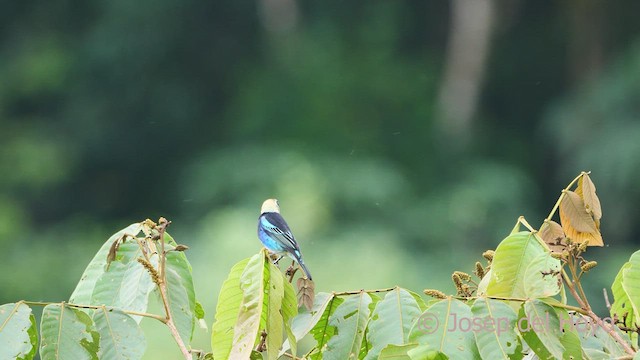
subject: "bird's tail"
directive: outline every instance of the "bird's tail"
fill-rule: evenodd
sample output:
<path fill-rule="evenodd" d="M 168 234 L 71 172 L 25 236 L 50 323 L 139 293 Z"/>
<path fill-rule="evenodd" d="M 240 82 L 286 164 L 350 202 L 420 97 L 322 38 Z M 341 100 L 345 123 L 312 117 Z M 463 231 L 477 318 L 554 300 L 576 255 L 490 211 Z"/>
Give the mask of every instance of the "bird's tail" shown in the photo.
<path fill-rule="evenodd" d="M 309 271 L 304 263 L 304 261 L 300 258 L 298 259 L 297 259 L 299 264 L 302 268 L 306 275 L 309 280 L 312 280 L 312 277 Z"/>

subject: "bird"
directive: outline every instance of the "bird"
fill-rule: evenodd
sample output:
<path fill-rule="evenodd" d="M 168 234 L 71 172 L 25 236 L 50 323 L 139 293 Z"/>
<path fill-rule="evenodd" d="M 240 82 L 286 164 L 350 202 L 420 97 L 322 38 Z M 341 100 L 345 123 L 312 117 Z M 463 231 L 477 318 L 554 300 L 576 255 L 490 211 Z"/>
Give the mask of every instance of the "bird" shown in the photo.
<path fill-rule="evenodd" d="M 271 252 L 279 256 L 275 263 L 277 263 L 284 255 L 288 255 L 300 265 L 309 280 L 313 279 L 304 262 L 299 246 L 287 223 L 281 215 L 278 200 L 276 199 L 268 199 L 263 202 L 261 209 L 261 213 L 258 220 L 258 237 L 264 246 Z"/>

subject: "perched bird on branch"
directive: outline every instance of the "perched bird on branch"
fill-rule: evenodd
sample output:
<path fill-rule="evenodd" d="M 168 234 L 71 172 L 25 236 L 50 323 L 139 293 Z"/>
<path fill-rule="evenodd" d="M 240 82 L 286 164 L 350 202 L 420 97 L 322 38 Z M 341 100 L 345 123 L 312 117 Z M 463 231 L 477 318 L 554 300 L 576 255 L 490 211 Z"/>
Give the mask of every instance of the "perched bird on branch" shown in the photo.
<path fill-rule="evenodd" d="M 312 280 L 312 276 L 304 263 L 300 249 L 288 225 L 280 213 L 279 205 L 277 199 L 268 199 L 263 202 L 261 209 L 261 214 L 258 221 L 258 236 L 263 245 L 271 252 L 279 256 L 278 261 L 285 255 L 287 255 L 297 262 L 302 268 L 309 280 Z"/>

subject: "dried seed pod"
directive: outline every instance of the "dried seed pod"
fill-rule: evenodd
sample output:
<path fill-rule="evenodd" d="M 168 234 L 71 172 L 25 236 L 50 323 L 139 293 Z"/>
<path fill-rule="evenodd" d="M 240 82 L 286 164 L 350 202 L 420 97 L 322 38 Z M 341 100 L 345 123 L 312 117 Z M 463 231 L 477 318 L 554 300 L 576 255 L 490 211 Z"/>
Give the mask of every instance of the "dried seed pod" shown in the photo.
<path fill-rule="evenodd" d="M 480 278 L 483 278 L 485 274 L 485 270 L 480 262 L 476 262 L 475 265 L 475 269 L 474 273 Z"/>
<path fill-rule="evenodd" d="M 461 280 L 466 281 L 467 281 L 471 280 L 471 276 L 468 274 L 460 271 L 456 271 L 453 273 L 459 276 Z"/>
<path fill-rule="evenodd" d="M 460 291 L 462 286 L 462 280 L 458 274 L 454 273 L 453 275 L 452 273 L 452 281 L 453 281 L 455 285 L 457 290 Z"/>
<path fill-rule="evenodd" d="M 144 258 L 138 258 L 137 261 L 148 271 L 152 278 L 153 282 L 157 284 L 159 286 L 161 282 L 159 274 L 152 264 Z"/>
<path fill-rule="evenodd" d="M 587 262 L 581 266 L 581 270 L 584 272 L 587 272 L 597 266 L 597 261 L 591 261 Z"/>
<path fill-rule="evenodd" d="M 581 253 L 586 251 L 588 246 L 588 241 L 585 241 L 581 243 L 580 244 L 578 247 L 578 251 Z"/>
<path fill-rule="evenodd" d="M 491 262 L 492 261 L 495 254 L 495 251 L 493 250 L 486 250 L 482 255 L 484 258 Z"/>
<path fill-rule="evenodd" d="M 445 299 L 446 297 L 446 295 L 442 292 L 438 290 L 434 289 L 426 289 L 422 291 L 424 292 L 424 294 L 431 297 L 441 299 Z"/>
<path fill-rule="evenodd" d="M 561 253 L 552 252 L 551 254 L 551 258 L 552 257 L 556 259 L 559 259 L 560 260 L 564 258 L 563 254 Z"/>

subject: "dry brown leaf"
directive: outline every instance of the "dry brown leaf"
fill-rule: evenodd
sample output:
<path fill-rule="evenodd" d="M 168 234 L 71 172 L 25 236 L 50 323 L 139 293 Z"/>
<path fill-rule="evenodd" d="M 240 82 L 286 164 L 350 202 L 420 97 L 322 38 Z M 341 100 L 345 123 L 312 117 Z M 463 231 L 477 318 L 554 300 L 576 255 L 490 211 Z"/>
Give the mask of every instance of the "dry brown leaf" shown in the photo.
<path fill-rule="evenodd" d="M 584 203 L 578 194 L 572 191 L 565 191 L 565 195 L 560 204 L 560 210 L 561 222 L 566 234 L 569 235 L 565 226 L 566 219 L 570 222 L 573 228 L 580 232 L 593 233 L 597 232 L 598 230 L 594 221 L 590 214 L 586 210 Z"/>
<path fill-rule="evenodd" d="M 602 212 L 601 205 L 599 199 L 596 194 L 596 189 L 595 185 L 587 174 L 584 174 L 579 181 L 579 187 L 582 193 L 581 198 L 583 199 L 587 212 L 593 215 L 594 219 L 599 220 L 602 216 Z"/>
<path fill-rule="evenodd" d="M 543 224 L 540 229 L 539 234 L 542 239 L 549 247 L 552 251 L 560 253 L 564 250 L 564 246 L 558 244 L 565 238 L 565 235 L 562 226 L 556 222 L 551 220 L 546 220 Z"/>
<path fill-rule="evenodd" d="M 307 310 L 311 311 L 314 302 L 315 296 L 315 285 L 313 281 L 302 277 L 297 280 L 298 296 L 298 303 L 304 305 Z"/>
<path fill-rule="evenodd" d="M 121 244 L 125 242 L 128 235 L 125 234 L 119 238 L 114 241 L 111 245 L 109 251 L 107 255 L 106 264 L 106 270 L 104 271 L 108 271 L 112 262 L 116 260 L 117 252 Z"/>
<path fill-rule="evenodd" d="M 563 199 L 560 204 L 560 217 L 564 233 L 573 241 L 579 243 L 586 242 L 591 246 L 604 246 L 603 240 L 595 221 L 583 206 L 583 202 L 579 195 L 571 191 L 566 191 Z"/>

